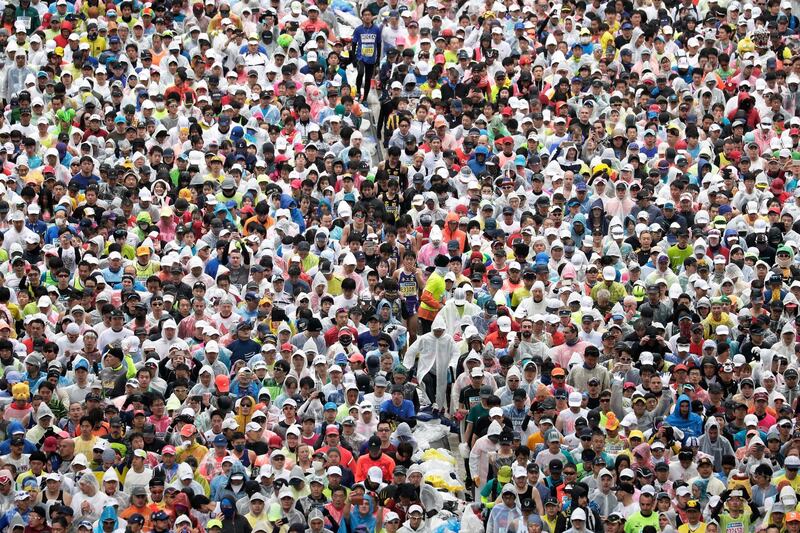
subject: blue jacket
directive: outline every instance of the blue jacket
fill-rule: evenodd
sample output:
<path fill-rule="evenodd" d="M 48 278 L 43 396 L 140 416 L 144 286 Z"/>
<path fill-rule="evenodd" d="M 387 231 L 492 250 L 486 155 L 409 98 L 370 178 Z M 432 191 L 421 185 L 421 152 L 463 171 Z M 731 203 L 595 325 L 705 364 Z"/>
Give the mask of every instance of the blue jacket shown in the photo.
<path fill-rule="evenodd" d="M 672 413 L 667 417 L 666 422 L 672 426 L 681 430 L 684 434 L 684 438 L 693 437 L 700 437 L 703 433 L 703 422 L 700 416 L 690 411 L 687 418 L 680 414 L 680 405 L 687 402 L 691 407 L 691 400 L 686 394 L 680 395 Z"/>
<path fill-rule="evenodd" d="M 10 443 L 11 437 L 14 433 L 18 433 L 20 432 L 24 434 L 26 430 L 20 422 L 16 421 L 11 421 L 5 433 L 10 437 L 1 443 L 0 444 L 0 455 L 5 455 L 11 452 Z M 23 453 L 29 454 L 38 450 L 37 446 L 27 440 L 24 440 L 23 449 Z"/>
<path fill-rule="evenodd" d="M 280 203 L 281 208 L 288 209 L 290 212 L 292 221 L 298 226 L 300 232 L 304 232 L 306 228 L 305 220 L 293 197 L 287 194 L 281 194 Z"/>
<path fill-rule="evenodd" d="M 369 28 L 361 25 L 354 31 L 352 38 L 352 44 L 357 60 L 367 64 L 376 64 L 381 56 L 382 28 L 378 25 L 373 23 Z"/>

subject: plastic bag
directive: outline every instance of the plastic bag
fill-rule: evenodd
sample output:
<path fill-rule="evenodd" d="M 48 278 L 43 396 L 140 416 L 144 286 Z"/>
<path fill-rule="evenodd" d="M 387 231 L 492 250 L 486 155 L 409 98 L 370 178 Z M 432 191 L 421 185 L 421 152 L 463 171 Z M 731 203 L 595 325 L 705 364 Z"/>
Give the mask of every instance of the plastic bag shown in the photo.
<path fill-rule="evenodd" d="M 465 508 L 460 525 L 462 531 L 469 532 L 476 532 L 484 530 L 484 525 L 481 516 L 481 507 L 479 503 L 473 503 Z"/>
<path fill-rule="evenodd" d="M 456 517 L 454 517 L 449 519 L 444 523 L 440 525 L 433 530 L 434 533 L 459 533 L 461 529 L 461 525 Z"/>
<path fill-rule="evenodd" d="M 424 481 L 430 484 L 437 489 L 443 489 L 453 493 L 463 491 L 465 488 L 464 484 L 459 480 L 453 465 L 443 461 L 433 460 L 423 462 L 424 476 Z"/>
<path fill-rule="evenodd" d="M 428 449 L 424 451 L 421 457 L 421 461 L 439 461 L 450 464 L 454 466 L 456 465 L 455 459 L 449 451 L 439 448 L 441 449 Z"/>
<path fill-rule="evenodd" d="M 441 424 L 440 420 L 436 419 L 428 422 L 418 421 L 413 433 L 414 438 L 419 442 L 435 443 L 440 440 L 449 438 L 449 427 Z M 421 445 L 420 443 L 420 448 L 425 448 Z"/>

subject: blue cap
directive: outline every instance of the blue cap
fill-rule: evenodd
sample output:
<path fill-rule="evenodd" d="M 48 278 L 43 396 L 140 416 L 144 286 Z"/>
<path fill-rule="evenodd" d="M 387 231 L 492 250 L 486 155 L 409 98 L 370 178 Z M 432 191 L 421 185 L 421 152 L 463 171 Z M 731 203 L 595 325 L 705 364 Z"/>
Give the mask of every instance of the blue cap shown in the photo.
<path fill-rule="evenodd" d="M 242 127 L 241 126 L 237 126 L 231 129 L 231 137 L 236 139 L 240 138 L 244 135 L 244 131 Z"/>
<path fill-rule="evenodd" d="M 117 116 L 116 118 L 115 116 L 114 123 L 117 124 L 124 124 L 126 123 L 126 119 L 122 116 Z"/>
<path fill-rule="evenodd" d="M 664 205 L 664 209 L 674 209 L 674 205 L 673 202 L 666 202 Z"/>
<path fill-rule="evenodd" d="M 37 76 L 39 78 L 47 78 L 48 76 L 48 74 L 44 71 L 40 71 L 42 70 L 38 71 Z"/>
<path fill-rule="evenodd" d="M 628 147 L 629 150 L 634 151 L 634 150 L 638 151 L 640 148 L 638 144 L 638 143 L 633 142 L 635 143 L 631 143 Z"/>
<path fill-rule="evenodd" d="M 514 26 L 514 30 L 524 30 L 525 26 L 523 22 L 516 22 Z"/>
<path fill-rule="evenodd" d="M 515 158 L 515 166 L 525 166 L 526 164 L 526 159 L 524 155 L 517 155 Z"/>
<path fill-rule="evenodd" d="M 73 370 L 82 369 L 89 370 L 89 364 L 87 360 L 83 358 L 80 358 L 73 366 Z"/>
<path fill-rule="evenodd" d="M 229 119 L 231 118 L 226 115 L 222 115 L 218 120 L 219 124 L 230 124 L 231 120 Z"/>
<path fill-rule="evenodd" d="M 621 27 L 621 30 L 629 30 L 633 28 L 632 24 L 628 22 L 624 23 L 623 23 Z"/>
<path fill-rule="evenodd" d="M 324 409 L 325 411 L 330 410 L 336 410 L 338 409 L 337 405 L 333 402 L 328 402 L 324 405 Z"/>
<path fill-rule="evenodd" d="M 585 191 L 587 190 L 587 186 L 585 182 L 581 181 L 576 184 L 576 190 L 579 191 Z"/>
<path fill-rule="evenodd" d="M 221 434 L 218 434 L 213 440 L 213 445 L 216 446 L 227 446 L 228 442 L 225 436 Z"/>
<path fill-rule="evenodd" d="M 119 37 L 115 35 L 109 38 L 109 43 L 111 44 L 115 43 L 119 43 L 121 42 Z"/>

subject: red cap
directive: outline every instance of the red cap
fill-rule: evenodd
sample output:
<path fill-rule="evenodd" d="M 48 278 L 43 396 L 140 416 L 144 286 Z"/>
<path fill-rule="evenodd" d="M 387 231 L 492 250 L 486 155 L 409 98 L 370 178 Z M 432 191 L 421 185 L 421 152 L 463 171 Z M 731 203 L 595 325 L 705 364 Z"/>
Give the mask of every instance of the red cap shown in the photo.
<path fill-rule="evenodd" d="M 446 62 L 445 57 L 443 54 L 436 54 L 434 60 L 436 65 L 437 64 L 443 64 Z"/>
<path fill-rule="evenodd" d="M 215 378 L 215 383 L 217 390 L 221 393 L 228 393 L 230 389 L 230 378 L 226 375 L 217 375 Z"/>
<path fill-rule="evenodd" d="M 287 342 L 286 342 L 281 345 L 280 350 L 281 351 L 290 351 L 290 352 L 294 351 L 294 347 L 291 343 Z"/>
<path fill-rule="evenodd" d="M 55 170 L 52 166 L 48 165 L 43 168 L 43 174 L 49 174 L 47 173 L 55 174 Z"/>
<path fill-rule="evenodd" d="M 162 450 L 162 455 L 175 455 L 176 451 L 174 447 L 170 445 L 166 445 Z"/>
<path fill-rule="evenodd" d="M 50 453 L 56 451 L 58 444 L 58 440 L 53 436 L 48 436 L 44 441 L 42 448 L 44 452 Z"/>
<path fill-rule="evenodd" d="M 688 369 L 686 365 L 681 363 L 673 367 L 673 373 L 676 372 L 683 370 L 681 371 L 688 371 Z"/>
<path fill-rule="evenodd" d="M 623 386 L 623 390 L 631 388 L 634 388 L 635 390 L 636 386 L 635 383 L 631 382 L 627 381 L 629 382 L 625 382 Z"/>
<path fill-rule="evenodd" d="M 134 417 L 139 415 L 146 416 L 146 414 L 144 410 L 135 410 L 134 409 L 133 414 Z"/>
<path fill-rule="evenodd" d="M 353 353 L 348 359 L 349 362 L 353 363 L 358 362 L 363 363 L 364 361 L 364 356 L 359 353 Z"/>
<path fill-rule="evenodd" d="M 525 55 L 525 56 L 520 57 L 519 61 L 519 65 L 524 65 L 531 64 L 531 59 L 529 56 Z"/>
<path fill-rule="evenodd" d="M 513 111 L 512 111 L 511 107 L 507 106 L 502 109 L 502 115 L 509 116 L 513 115 Z"/>
<path fill-rule="evenodd" d="M 339 433 L 338 427 L 334 425 L 328 425 L 326 429 L 325 434 L 327 435 L 334 434 L 338 435 Z"/>

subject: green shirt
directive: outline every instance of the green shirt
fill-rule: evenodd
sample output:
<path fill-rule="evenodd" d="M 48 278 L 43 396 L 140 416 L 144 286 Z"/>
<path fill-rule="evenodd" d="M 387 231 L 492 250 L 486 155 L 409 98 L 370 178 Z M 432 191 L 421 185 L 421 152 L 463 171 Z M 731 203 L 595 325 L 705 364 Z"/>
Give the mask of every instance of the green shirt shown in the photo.
<path fill-rule="evenodd" d="M 677 244 L 672 246 L 666 251 L 669 258 L 671 267 L 675 271 L 677 271 L 687 258 L 693 255 L 693 246 L 689 245 L 682 249 L 677 246 Z"/>
<path fill-rule="evenodd" d="M 640 533 L 644 527 L 649 525 L 655 527 L 657 531 L 660 530 L 658 514 L 656 512 L 652 512 L 648 517 L 644 517 L 641 512 L 637 512 L 629 517 L 625 525 L 624 532 L 627 533 Z"/>
<path fill-rule="evenodd" d="M 597 299 L 597 295 L 601 289 L 605 289 L 609 291 L 610 295 L 609 301 L 613 304 L 614 303 L 621 302 L 627 295 L 624 285 L 615 281 L 608 287 L 605 282 L 599 282 L 595 284 L 590 293 L 592 298 L 596 303 Z"/>
<path fill-rule="evenodd" d="M 727 512 L 725 512 L 719 516 L 720 526 L 720 533 L 749 533 L 753 530 L 753 525 L 751 522 L 751 514 L 749 510 L 744 510 L 738 518 L 734 518 Z"/>

